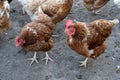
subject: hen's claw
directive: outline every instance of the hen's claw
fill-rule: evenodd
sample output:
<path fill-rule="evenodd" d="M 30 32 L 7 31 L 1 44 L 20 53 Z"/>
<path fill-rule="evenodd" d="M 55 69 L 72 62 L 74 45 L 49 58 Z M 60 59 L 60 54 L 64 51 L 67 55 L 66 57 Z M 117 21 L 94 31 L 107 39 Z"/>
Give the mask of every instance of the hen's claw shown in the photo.
<path fill-rule="evenodd" d="M 33 62 L 39 63 L 37 59 L 36 53 L 37 54 L 35 51 L 33 58 L 29 58 L 26 60 L 31 60 L 30 66 L 31 64 L 32 66 Z"/>
<path fill-rule="evenodd" d="M 86 69 L 86 66 L 88 58 L 87 57 L 84 61 L 80 61 L 81 65 L 80 63 L 80 66 L 84 66 Z"/>
<path fill-rule="evenodd" d="M 46 65 L 48 62 L 48 60 L 52 61 L 54 60 L 50 58 L 47 52 L 46 53 L 46 57 L 41 60 L 46 60 Z"/>

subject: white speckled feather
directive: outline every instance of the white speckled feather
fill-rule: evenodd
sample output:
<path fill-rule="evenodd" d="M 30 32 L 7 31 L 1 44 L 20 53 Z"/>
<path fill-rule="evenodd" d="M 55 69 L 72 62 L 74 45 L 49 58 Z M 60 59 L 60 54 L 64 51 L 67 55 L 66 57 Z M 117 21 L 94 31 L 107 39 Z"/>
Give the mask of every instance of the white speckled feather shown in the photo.
<path fill-rule="evenodd" d="M 42 10 L 40 10 L 40 7 L 38 5 L 38 3 L 40 4 L 46 0 L 18 0 L 22 5 L 23 6 L 23 10 L 28 13 L 27 14 L 29 15 L 32 21 L 35 20 L 37 18 L 37 15 L 39 11 L 39 13 L 43 13 Z M 40 11 L 41 11 L 41 12 Z"/>

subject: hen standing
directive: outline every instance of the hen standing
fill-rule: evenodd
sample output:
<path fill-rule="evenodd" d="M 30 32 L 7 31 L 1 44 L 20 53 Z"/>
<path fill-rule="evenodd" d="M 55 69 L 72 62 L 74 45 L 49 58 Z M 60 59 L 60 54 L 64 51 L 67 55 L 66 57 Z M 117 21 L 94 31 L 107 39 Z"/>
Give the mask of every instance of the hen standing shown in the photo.
<path fill-rule="evenodd" d="M 11 21 L 9 17 L 10 6 L 7 0 L 0 0 L 0 34 L 1 34 L 9 29 L 11 25 Z"/>
<path fill-rule="evenodd" d="M 105 5 L 106 5 L 109 0 L 83 0 L 84 5 L 88 11 L 92 11 L 96 14 L 99 14 L 100 10 L 98 12 L 97 10 L 99 9 Z"/>
<path fill-rule="evenodd" d="M 82 63 L 81 66 L 85 65 L 84 66 L 86 67 L 86 63 L 88 59 L 88 58 L 92 58 L 95 59 L 99 56 L 105 51 L 106 47 L 105 41 L 107 37 L 108 38 L 109 37 L 112 31 L 112 29 L 114 25 L 119 23 L 118 19 L 113 20 L 109 20 L 99 19 L 101 20 L 96 20 L 92 22 L 88 23 L 82 22 L 75 22 L 74 24 L 72 20 L 68 20 L 66 24 L 66 28 L 65 31 L 67 34 L 67 42 L 71 49 L 77 52 L 77 53 L 86 57 L 85 61 L 79 62 Z"/>
<path fill-rule="evenodd" d="M 34 51 L 35 53 L 33 58 L 29 58 L 29 60 L 32 60 L 31 64 L 35 61 L 37 63 L 38 63 L 36 55 L 36 51 L 37 52 L 41 51 L 46 52 L 46 57 L 42 60 L 46 59 L 46 65 L 48 61 L 49 60 L 54 61 L 48 56 L 47 52 L 51 49 L 52 49 L 53 45 L 53 42 L 51 38 L 52 33 L 53 35 L 54 25 L 50 17 L 45 14 L 39 14 L 37 19 L 36 20 L 32 22 L 27 24 L 27 26 L 26 24 L 18 37 L 16 37 L 15 42 L 16 42 L 16 46 L 21 46 L 24 50 L 29 51 Z"/>

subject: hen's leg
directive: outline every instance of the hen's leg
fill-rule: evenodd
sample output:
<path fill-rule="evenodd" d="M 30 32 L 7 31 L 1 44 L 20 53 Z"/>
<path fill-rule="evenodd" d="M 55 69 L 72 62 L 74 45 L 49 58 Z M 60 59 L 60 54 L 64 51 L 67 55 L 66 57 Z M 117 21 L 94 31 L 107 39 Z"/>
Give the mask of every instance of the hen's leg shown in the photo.
<path fill-rule="evenodd" d="M 86 69 L 86 66 L 88 58 L 87 57 L 84 61 L 80 61 L 81 65 L 80 63 L 80 66 L 84 66 Z"/>
<path fill-rule="evenodd" d="M 27 5 L 24 5 L 22 9 L 23 13 L 24 15 L 25 13 L 25 8 L 27 8 Z"/>
<path fill-rule="evenodd" d="M 48 60 L 53 61 L 49 56 L 47 51 L 46 53 L 46 57 L 41 60 L 46 60 L 46 65 L 48 62 Z"/>
<path fill-rule="evenodd" d="M 34 62 L 39 63 L 37 60 L 37 55 L 36 57 L 37 53 L 38 52 L 35 52 L 33 58 L 29 58 L 26 60 L 31 60 L 31 64 L 30 64 L 31 66 L 34 61 L 36 61 Z"/>
<path fill-rule="evenodd" d="M 22 11 L 23 14 L 25 14 L 25 6 L 23 6 Z"/>
<path fill-rule="evenodd" d="M 105 42 L 103 44 L 94 49 L 94 55 L 93 53 L 90 57 L 94 59 L 95 59 L 103 53 L 104 53 L 105 49 L 106 49 L 106 45 Z"/>

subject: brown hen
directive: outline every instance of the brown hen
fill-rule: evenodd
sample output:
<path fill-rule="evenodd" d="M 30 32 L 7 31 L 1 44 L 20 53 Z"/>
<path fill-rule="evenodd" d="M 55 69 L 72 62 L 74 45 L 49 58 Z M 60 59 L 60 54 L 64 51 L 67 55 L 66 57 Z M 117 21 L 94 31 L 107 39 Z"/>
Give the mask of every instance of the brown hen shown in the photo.
<path fill-rule="evenodd" d="M 4 0 L 0 0 L 0 34 L 1 34 L 9 29 L 11 25 L 11 21 L 9 17 L 10 6 L 8 2 L 9 1 Z"/>
<path fill-rule="evenodd" d="M 51 18 L 45 14 L 39 14 L 37 19 L 36 20 L 32 22 L 27 24 L 28 25 L 25 25 L 21 32 L 19 36 L 17 37 L 16 38 L 15 43 L 16 41 L 16 46 L 21 46 L 24 50 L 29 51 L 34 51 L 35 53 L 33 58 L 29 58 L 29 60 L 32 60 L 31 64 L 35 61 L 37 64 L 38 62 L 36 58 L 36 52 L 37 52 L 41 51 L 46 52 L 46 57 L 42 60 L 46 59 L 46 65 L 48 61 L 49 60 L 54 61 L 48 56 L 47 52 L 53 48 L 53 42 L 51 38 L 52 33 L 53 35 L 54 25 Z"/>
<path fill-rule="evenodd" d="M 67 34 L 67 42 L 70 48 L 75 51 L 79 54 L 88 58 L 84 59 L 86 60 L 80 63 L 82 63 L 81 66 L 83 66 L 83 64 L 86 68 L 86 63 L 89 57 L 90 58 L 96 59 L 98 57 L 105 51 L 106 47 L 105 40 L 106 42 L 106 40 L 110 35 L 112 31 L 112 29 L 114 25 L 119 23 L 119 20 L 117 19 L 112 20 L 108 20 L 100 19 L 101 20 L 96 20 L 92 22 L 88 23 L 82 22 L 75 22 L 74 24 L 72 20 L 68 20 L 66 24 L 66 28 L 65 30 Z"/>

